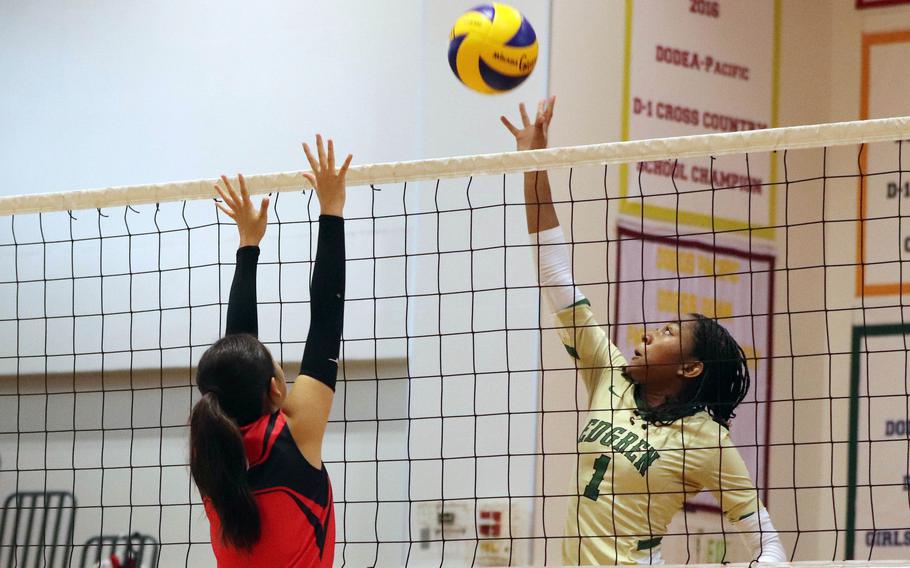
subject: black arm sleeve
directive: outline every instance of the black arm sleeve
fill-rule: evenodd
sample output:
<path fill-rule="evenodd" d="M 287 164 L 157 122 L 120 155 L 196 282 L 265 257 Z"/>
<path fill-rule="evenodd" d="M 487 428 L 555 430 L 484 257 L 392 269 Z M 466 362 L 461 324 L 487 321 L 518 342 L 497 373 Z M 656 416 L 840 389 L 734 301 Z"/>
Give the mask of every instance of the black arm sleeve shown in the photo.
<path fill-rule="evenodd" d="M 230 292 L 226 321 L 226 335 L 245 333 L 258 337 L 258 324 L 256 286 L 256 274 L 260 250 L 258 246 L 245 246 L 237 250 L 235 271 Z"/>
<path fill-rule="evenodd" d="M 345 284 L 345 254 L 344 221 L 341 217 L 321 215 L 319 219 L 319 229 L 317 249 L 310 290 L 310 325 L 301 365 L 300 374 L 307 375 L 322 382 L 334 390 L 337 377 L 339 351 L 343 324 Z"/>

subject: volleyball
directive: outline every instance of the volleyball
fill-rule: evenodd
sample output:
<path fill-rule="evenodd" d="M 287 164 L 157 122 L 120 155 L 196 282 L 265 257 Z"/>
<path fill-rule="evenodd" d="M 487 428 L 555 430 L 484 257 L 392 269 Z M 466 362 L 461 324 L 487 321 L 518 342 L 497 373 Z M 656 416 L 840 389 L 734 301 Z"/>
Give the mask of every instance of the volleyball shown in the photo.
<path fill-rule="evenodd" d="M 535 31 L 528 20 L 516 8 L 500 3 L 492 3 L 475 7 L 459 17 L 451 31 L 448 55 L 450 67 L 455 75 L 463 84 L 476 91 L 487 94 L 495 94 L 509 91 L 524 82 L 534 69 L 538 55 L 538 44 Z"/>

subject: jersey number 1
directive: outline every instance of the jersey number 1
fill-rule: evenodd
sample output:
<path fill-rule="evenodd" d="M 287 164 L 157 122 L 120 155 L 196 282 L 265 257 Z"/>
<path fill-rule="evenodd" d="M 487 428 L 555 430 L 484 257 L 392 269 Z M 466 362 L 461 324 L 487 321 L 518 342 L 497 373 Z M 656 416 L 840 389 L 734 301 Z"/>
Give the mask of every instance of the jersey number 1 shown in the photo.
<path fill-rule="evenodd" d="M 600 494 L 599 489 L 611 460 L 611 458 L 603 454 L 594 461 L 594 472 L 590 481 L 583 492 L 584 496 L 592 500 L 597 500 Z"/>

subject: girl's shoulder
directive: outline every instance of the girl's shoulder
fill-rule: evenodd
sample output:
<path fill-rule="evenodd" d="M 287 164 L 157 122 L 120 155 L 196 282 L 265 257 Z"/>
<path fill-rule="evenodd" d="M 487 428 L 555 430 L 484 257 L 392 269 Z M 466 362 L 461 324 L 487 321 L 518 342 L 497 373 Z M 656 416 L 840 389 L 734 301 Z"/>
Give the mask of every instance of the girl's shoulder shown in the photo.
<path fill-rule="evenodd" d="M 674 423 L 686 443 L 687 447 L 698 448 L 716 448 L 729 442 L 729 430 L 715 421 L 707 411 L 702 410 L 694 414 L 681 418 Z"/>

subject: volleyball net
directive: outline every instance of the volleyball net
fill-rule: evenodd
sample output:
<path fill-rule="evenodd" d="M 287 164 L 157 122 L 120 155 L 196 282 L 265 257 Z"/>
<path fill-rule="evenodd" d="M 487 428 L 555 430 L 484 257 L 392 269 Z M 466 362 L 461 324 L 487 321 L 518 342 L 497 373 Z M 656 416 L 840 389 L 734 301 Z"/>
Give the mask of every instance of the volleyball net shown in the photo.
<path fill-rule="evenodd" d="M 903 168 L 910 118 L 891 119 L 354 167 L 348 172 L 346 309 L 340 375 L 323 455 L 333 486 L 337 529 L 336 566 L 559 565 L 579 440 L 586 427 L 587 398 L 575 363 L 560 343 L 550 307 L 542 302 L 525 219 L 523 172 L 547 169 L 578 284 L 619 349 L 630 355 L 644 330 L 694 311 L 716 318 L 738 339 L 749 359 L 753 384 L 730 429 L 792 560 L 883 561 L 910 558 L 910 408 L 905 297 L 910 266 L 910 180 Z M 211 179 L 191 182 L 0 198 L 0 560 L 0 565 L 95 566 L 113 553 L 150 566 L 214 566 L 209 527 L 188 467 L 188 415 L 197 396 L 193 371 L 202 352 L 222 334 L 237 242 L 235 224 L 216 209 Z M 318 204 L 299 173 L 246 176 L 252 193 L 273 193 L 258 275 L 260 337 L 292 378 L 306 337 Z M 663 557 L 670 563 L 699 564 L 749 560 L 709 494 L 691 495 L 663 538 Z"/>

